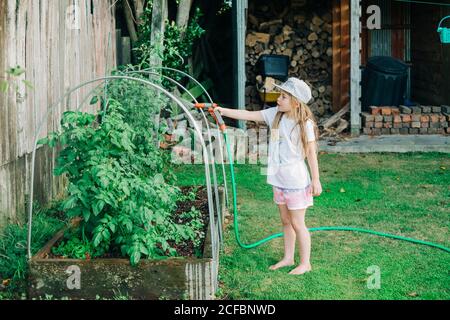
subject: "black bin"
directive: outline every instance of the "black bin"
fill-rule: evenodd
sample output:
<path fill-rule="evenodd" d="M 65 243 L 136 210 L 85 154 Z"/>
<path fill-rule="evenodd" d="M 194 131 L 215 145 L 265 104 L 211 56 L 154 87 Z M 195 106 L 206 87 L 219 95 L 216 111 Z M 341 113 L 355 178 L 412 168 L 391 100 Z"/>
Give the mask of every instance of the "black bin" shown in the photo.
<path fill-rule="evenodd" d="M 370 106 L 397 106 L 404 103 L 405 99 L 408 74 L 408 65 L 402 61 L 388 56 L 377 56 L 369 58 L 367 65 L 362 74 L 362 107 L 363 111 L 367 111 Z"/>
<path fill-rule="evenodd" d="M 289 65 L 290 65 L 289 57 L 285 55 L 269 55 L 265 54 L 260 56 L 257 63 L 257 67 L 260 75 L 264 77 L 271 77 L 277 79 L 281 81 L 286 81 L 288 76 Z"/>

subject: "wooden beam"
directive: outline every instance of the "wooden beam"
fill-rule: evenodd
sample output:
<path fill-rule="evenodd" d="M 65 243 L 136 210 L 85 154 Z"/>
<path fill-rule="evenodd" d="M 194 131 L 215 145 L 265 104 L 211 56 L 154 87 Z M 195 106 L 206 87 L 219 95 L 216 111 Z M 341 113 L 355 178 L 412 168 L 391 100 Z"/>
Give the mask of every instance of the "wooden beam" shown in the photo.
<path fill-rule="evenodd" d="M 233 0 L 232 5 L 234 38 L 234 72 L 234 96 L 233 103 L 239 108 L 237 109 L 245 110 L 245 84 L 246 80 L 245 67 L 245 46 L 246 24 L 246 18 L 247 0 Z M 245 125 L 244 121 L 239 120 L 238 123 L 238 128 L 244 129 Z"/>
<path fill-rule="evenodd" d="M 341 0 L 341 39 L 340 37 L 341 45 L 341 76 L 340 99 L 340 104 L 339 109 L 347 103 L 349 99 L 350 89 L 350 46 L 351 48 L 350 39 L 350 0 Z"/>
<path fill-rule="evenodd" d="M 340 84 L 341 76 L 340 72 L 341 64 L 341 53 L 340 38 L 341 34 L 340 11 L 340 0 L 333 0 L 332 16 L 333 16 L 332 28 L 333 28 L 332 41 L 332 45 L 333 49 L 332 56 L 333 61 L 332 74 L 333 98 L 332 109 L 333 113 L 334 112 L 338 111 L 340 107 Z"/>

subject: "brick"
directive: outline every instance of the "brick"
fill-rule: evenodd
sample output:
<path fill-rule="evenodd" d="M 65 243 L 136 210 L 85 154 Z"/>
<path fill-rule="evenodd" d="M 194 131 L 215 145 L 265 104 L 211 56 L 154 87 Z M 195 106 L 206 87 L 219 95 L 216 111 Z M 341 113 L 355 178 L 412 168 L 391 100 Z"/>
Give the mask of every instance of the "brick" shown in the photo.
<path fill-rule="evenodd" d="M 373 128 L 372 130 L 372 134 L 375 135 L 381 135 L 381 129 L 379 128 Z"/>
<path fill-rule="evenodd" d="M 440 115 L 434 114 L 432 114 L 428 117 L 430 118 L 430 122 L 439 122 L 440 118 Z"/>
<path fill-rule="evenodd" d="M 430 123 L 428 122 L 421 122 L 420 125 L 421 123 L 420 127 L 423 128 L 429 128 L 430 127 Z"/>
<path fill-rule="evenodd" d="M 411 114 L 412 112 L 411 108 L 410 108 L 406 106 L 400 105 L 400 109 L 403 114 Z"/>
<path fill-rule="evenodd" d="M 381 134 L 390 134 L 390 128 L 381 128 Z"/>
<path fill-rule="evenodd" d="M 393 126 L 393 128 L 403 128 L 403 123 L 399 122 L 401 123 L 395 123 L 394 121 Z"/>
<path fill-rule="evenodd" d="M 442 128 L 448 128 L 449 127 L 449 123 L 447 122 L 440 122 L 441 129 Z"/>
<path fill-rule="evenodd" d="M 363 128 L 363 132 L 364 134 L 368 134 L 368 135 L 372 134 L 372 129 L 370 128 Z"/>
<path fill-rule="evenodd" d="M 392 126 L 392 122 L 385 122 L 387 123 L 383 123 L 383 128 L 392 128 L 393 124 Z"/>
<path fill-rule="evenodd" d="M 393 108 L 391 109 L 392 115 L 399 115 L 400 113 L 400 112 L 399 108 Z"/>
<path fill-rule="evenodd" d="M 400 134 L 408 134 L 409 133 L 409 129 L 407 128 L 400 128 L 399 131 Z"/>
<path fill-rule="evenodd" d="M 430 120 L 428 115 L 421 115 L 420 120 L 420 122 L 429 122 Z"/>
<path fill-rule="evenodd" d="M 365 122 L 364 127 L 367 128 L 373 128 L 374 127 L 374 123 L 376 122 Z"/>
<path fill-rule="evenodd" d="M 420 114 L 413 114 L 411 117 L 411 121 L 414 122 L 420 122 Z"/>
<path fill-rule="evenodd" d="M 418 128 L 409 128 L 409 134 L 418 134 L 419 130 Z"/>
<path fill-rule="evenodd" d="M 374 124 L 374 128 L 382 128 L 383 127 L 383 123 L 381 122 L 375 122 Z"/>
<path fill-rule="evenodd" d="M 442 125 L 438 122 L 433 122 L 435 123 L 430 123 L 429 127 L 432 128 L 438 128 Z"/>
<path fill-rule="evenodd" d="M 428 133 L 428 129 L 430 128 L 428 128 L 423 127 L 419 129 L 419 134 L 427 134 Z"/>
<path fill-rule="evenodd" d="M 369 113 L 364 112 L 363 111 L 362 116 L 363 121 L 371 122 L 375 121 L 375 119 L 374 115 L 369 114 Z"/>
<path fill-rule="evenodd" d="M 375 122 L 382 122 L 383 120 L 383 116 L 379 115 L 375 115 Z"/>
<path fill-rule="evenodd" d="M 390 130 L 391 134 L 399 134 L 399 130 L 401 130 L 396 128 L 391 128 Z"/>
<path fill-rule="evenodd" d="M 441 105 L 441 112 L 442 112 L 450 114 L 450 106 L 445 105 Z"/>
<path fill-rule="evenodd" d="M 437 134 L 437 128 L 428 128 L 427 131 L 428 134 Z"/>
<path fill-rule="evenodd" d="M 437 116 L 439 117 L 439 122 L 447 122 L 447 117 L 444 115 L 442 114 Z"/>
<path fill-rule="evenodd" d="M 370 106 L 371 114 L 373 115 L 377 115 L 381 113 L 381 109 L 378 107 L 374 106 Z"/>
<path fill-rule="evenodd" d="M 411 122 L 411 128 L 420 128 L 421 127 L 421 123 L 419 122 Z"/>
<path fill-rule="evenodd" d="M 422 110 L 420 107 L 411 107 L 412 113 L 413 114 L 421 114 Z"/>
<path fill-rule="evenodd" d="M 439 106 L 432 106 L 432 112 L 435 113 L 441 113 L 441 107 Z"/>
<path fill-rule="evenodd" d="M 430 113 L 431 111 L 431 106 L 421 106 L 422 112 L 423 113 Z"/>
<path fill-rule="evenodd" d="M 383 120 L 385 123 L 388 122 L 392 122 L 393 121 L 393 117 L 391 116 L 383 116 Z"/>
<path fill-rule="evenodd" d="M 436 128 L 437 134 L 443 134 L 445 132 L 445 128 L 438 128 L 437 130 Z"/>
<path fill-rule="evenodd" d="M 411 122 L 412 118 L 413 117 L 409 114 L 402 114 L 401 116 L 402 122 Z"/>
<path fill-rule="evenodd" d="M 392 110 L 391 107 L 381 107 L 381 115 L 386 116 L 390 115 L 392 114 Z"/>
<path fill-rule="evenodd" d="M 393 121 L 394 123 L 398 123 L 402 122 L 401 116 L 399 115 L 394 115 L 393 117 Z"/>
<path fill-rule="evenodd" d="M 411 126 L 411 122 L 405 123 L 403 121 L 402 125 L 402 128 L 410 128 Z"/>
<path fill-rule="evenodd" d="M 446 129 L 446 133 L 450 134 L 450 127 L 447 127 Z"/>

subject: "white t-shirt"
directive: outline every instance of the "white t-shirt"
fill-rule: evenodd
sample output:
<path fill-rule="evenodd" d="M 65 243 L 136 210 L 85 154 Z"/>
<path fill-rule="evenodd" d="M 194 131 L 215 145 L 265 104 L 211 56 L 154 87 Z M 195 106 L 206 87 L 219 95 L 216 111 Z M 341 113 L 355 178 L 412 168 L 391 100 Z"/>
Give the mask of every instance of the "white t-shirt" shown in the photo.
<path fill-rule="evenodd" d="M 267 183 L 276 187 L 292 189 L 301 189 L 306 187 L 312 182 L 305 161 L 305 157 L 299 143 L 301 143 L 300 134 L 300 128 L 294 120 L 290 119 L 284 114 L 279 124 L 278 133 L 272 130 L 273 121 L 278 111 L 278 107 L 273 107 L 261 111 L 264 120 L 271 130 L 269 146 L 267 174 Z M 308 119 L 306 123 L 306 133 L 308 142 L 315 141 L 314 124 L 312 120 Z"/>

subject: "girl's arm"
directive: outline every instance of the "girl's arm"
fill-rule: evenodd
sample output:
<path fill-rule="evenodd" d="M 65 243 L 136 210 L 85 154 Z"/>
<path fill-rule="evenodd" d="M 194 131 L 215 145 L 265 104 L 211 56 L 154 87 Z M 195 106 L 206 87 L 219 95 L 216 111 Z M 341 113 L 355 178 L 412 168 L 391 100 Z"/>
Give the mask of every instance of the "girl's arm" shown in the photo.
<path fill-rule="evenodd" d="M 217 107 L 217 108 L 223 117 L 224 116 L 235 119 L 251 121 L 260 122 L 264 121 L 261 111 L 253 111 L 241 110 L 226 108 L 221 107 Z"/>
<path fill-rule="evenodd" d="M 317 156 L 316 149 L 316 143 L 317 142 L 313 141 L 308 143 L 309 150 L 307 154 L 307 159 L 308 163 L 311 173 L 312 186 L 313 194 L 314 196 L 318 196 L 322 193 L 322 189 L 319 176 L 319 169 Z"/>

